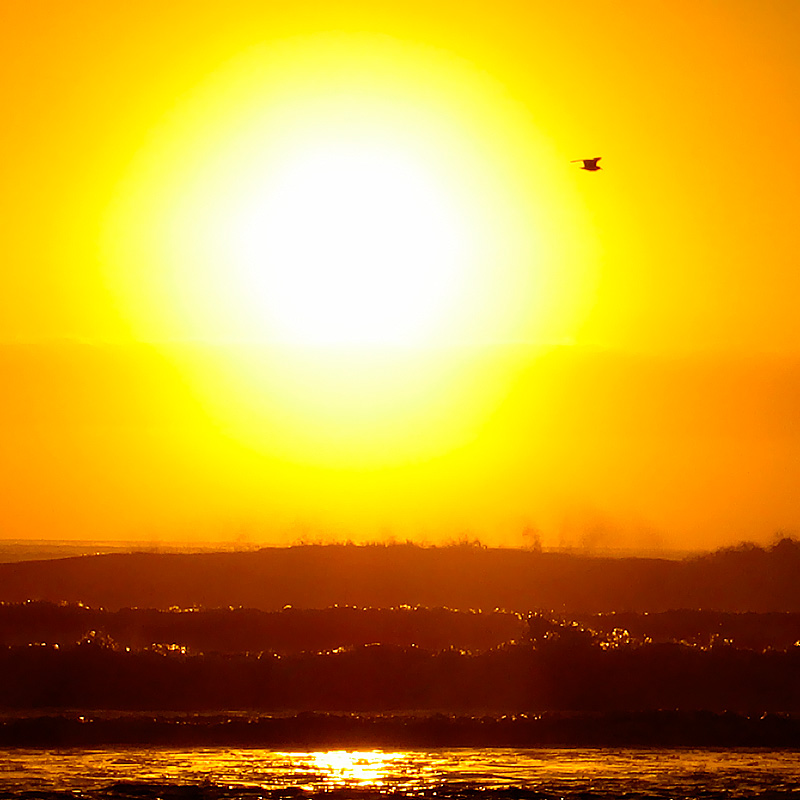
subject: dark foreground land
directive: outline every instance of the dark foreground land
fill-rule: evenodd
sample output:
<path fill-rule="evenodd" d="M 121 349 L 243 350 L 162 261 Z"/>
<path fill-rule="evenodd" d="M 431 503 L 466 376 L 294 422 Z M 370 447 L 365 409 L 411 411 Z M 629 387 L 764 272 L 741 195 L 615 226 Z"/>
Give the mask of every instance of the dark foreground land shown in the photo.
<path fill-rule="evenodd" d="M 635 713 L 518 715 L 498 717 L 487 716 L 411 715 L 398 716 L 306 714 L 285 717 L 247 716 L 92 716 L 72 714 L 0 720 L 0 747 L 62 747 L 137 746 L 191 747 L 210 746 L 312 749 L 422 748 L 449 747 L 743 747 L 800 748 L 800 717 L 784 715 L 747 716 L 728 713 L 656 711 Z"/>

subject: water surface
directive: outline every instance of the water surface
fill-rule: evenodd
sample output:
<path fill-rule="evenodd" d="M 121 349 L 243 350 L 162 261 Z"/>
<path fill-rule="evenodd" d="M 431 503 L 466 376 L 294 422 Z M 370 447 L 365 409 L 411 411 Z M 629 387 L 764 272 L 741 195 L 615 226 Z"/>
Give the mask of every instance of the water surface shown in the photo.
<path fill-rule="evenodd" d="M 220 798 L 312 798 L 324 794 L 330 797 L 368 800 L 378 796 L 502 800 L 545 798 L 691 798 L 800 797 L 800 752 L 795 750 L 723 749 L 453 749 L 398 751 L 328 751 L 286 752 L 258 749 L 210 748 L 194 749 L 108 748 L 48 751 L 17 749 L 0 750 L 0 798 L 110 798 L 150 800 L 216 800 Z"/>

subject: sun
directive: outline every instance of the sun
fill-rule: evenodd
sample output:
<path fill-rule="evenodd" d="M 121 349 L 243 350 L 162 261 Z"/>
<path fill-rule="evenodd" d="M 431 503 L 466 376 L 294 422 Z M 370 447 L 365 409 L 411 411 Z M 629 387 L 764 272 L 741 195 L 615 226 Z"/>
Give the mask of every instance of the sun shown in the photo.
<path fill-rule="evenodd" d="M 305 345 L 418 345 L 435 338 L 458 300 L 460 271 L 468 260 L 473 238 L 464 215 L 434 171 L 397 144 L 383 139 L 366 142 L 321 140 L 294 153 L 230 205 L 224 225 L 229 273 L 224 285 L 226 300 L 239 312 L 235 317 L 239 337 Z"/>
<path fill-rule="evenodd" d="M 159 124 L 135 158 L 109 209 L 102 248 L 106 273 L 135 337 L 170 350 L 221 424 L 242 440 L 281 458 L 324 464 L 387 464 L 430 457 L 467 442 L 505 395 L 514 370 L 486 368 L 485 352 L 472 361 L 464 353 L 502 346 L 559 341 L 571 335 L 592 292 L 584 255 L 574 243 L 586 239 L 566 232 L 590 228 L 562 173 L 569 167 L 523 108 L 495 80 L 469 62 L 439 49 L 372 34 L 322 34 L 272 42 L 252 49 L 214 71 Z M 185 354 L 188 343 L 208 347 L 201 356 Z"/>

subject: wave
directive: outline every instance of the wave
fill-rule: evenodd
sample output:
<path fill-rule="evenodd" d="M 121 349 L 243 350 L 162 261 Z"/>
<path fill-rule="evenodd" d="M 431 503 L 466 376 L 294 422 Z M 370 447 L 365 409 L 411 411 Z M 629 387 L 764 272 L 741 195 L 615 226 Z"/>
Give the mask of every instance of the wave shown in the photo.
<path fill-rule="evenodd" d="M 520 714 L 500 717 L 495 716 L 334 714 L 306 712 L 290 716 L 212 715 L 158 715 L 134 714 L 89 716 L 85 713 L 12 717 L 0 721 L 0 747 L 86 747 L 112 745 L 143 746 L 212 746 L 305 748 L 334 747 L 360 748 L 501 747 L 519 748 L 564 746 L 621 747 L 800 747 L 800 716 L 784 714 L 751 715 L 700 711 L 647 711 L 641 712 Z"/>

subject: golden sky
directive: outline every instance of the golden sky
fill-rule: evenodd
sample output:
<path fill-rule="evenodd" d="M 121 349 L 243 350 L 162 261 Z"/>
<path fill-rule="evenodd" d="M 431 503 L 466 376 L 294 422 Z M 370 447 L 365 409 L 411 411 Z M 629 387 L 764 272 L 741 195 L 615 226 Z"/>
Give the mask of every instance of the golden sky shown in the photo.
<path fill-rule="evenodd" d="M 549 546 L 660 548 L 711 547 L 799 528 L 800 298 L 796 143 L 800 138 L 800 7 L 795 0 L 658 2 L 278 2 L 11 2 L 0 7 L 3 109 L 0 305 L 2 538 L 248 540 L 280 543 L 305 538 L 449 540 L 467 535 L 491 544 L 523 545 L 528 526 Z M 603 170 L 586 173 L 573 160 L 597 156 Z"/>

